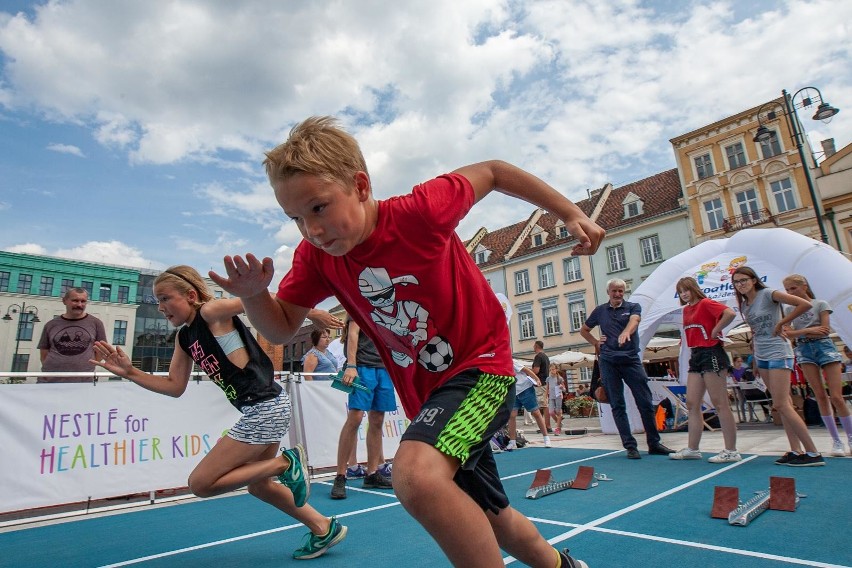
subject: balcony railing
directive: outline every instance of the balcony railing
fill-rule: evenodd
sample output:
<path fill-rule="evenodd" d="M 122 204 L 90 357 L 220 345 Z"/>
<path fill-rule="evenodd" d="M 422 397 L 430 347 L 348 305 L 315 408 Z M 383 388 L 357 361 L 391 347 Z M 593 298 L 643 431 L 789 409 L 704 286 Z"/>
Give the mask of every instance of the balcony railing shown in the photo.
<path fill-rule="evenodd" d="M 722 227 L 726 233 L 739 231 L 739 230 L 771 222 L 777 225 L 777 221 L 774 215 L 767 209 L 760 209 L 746 214 L 729 217 L 723 220 Z"/>

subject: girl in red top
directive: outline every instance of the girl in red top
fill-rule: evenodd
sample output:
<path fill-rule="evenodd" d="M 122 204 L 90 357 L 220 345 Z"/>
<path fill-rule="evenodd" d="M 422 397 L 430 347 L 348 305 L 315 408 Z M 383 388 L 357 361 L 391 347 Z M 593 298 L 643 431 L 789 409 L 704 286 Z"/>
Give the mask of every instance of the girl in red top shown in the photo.
<path fill-rule="evenodd" d="M 735 317 L 734 311 L 725 305 L 706 297 L 693 277 L 684 277 L 677 282 L 676 288 L 683 310 L 684 335 L 691 350 L 688 373 L 686 400 L 689 412 L 688 425 L 688 446 L 670 455 L 671 460 L 702 459 L 699 447 L 704 425 L 702 410 L 703 395 L 708 392 L 718 415 L 722 430 L 725 450 L 707 460 L 713 463 L 737 462 L 742 459 L 736 448 L 736 425 L 728 401 L 727 378 L 730 361 L 722 345 L 721 338 L 722 331 Z"/>

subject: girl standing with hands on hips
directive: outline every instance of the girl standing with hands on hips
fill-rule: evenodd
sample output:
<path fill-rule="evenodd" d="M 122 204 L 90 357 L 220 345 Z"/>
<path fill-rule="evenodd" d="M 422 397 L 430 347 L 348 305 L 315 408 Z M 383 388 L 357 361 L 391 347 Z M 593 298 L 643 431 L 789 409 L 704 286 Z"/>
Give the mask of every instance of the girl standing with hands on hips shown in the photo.
<path fill-rule="evenodd" d="M 310 529 L 301 547 L 294 552 L 294 559 L 315 558 L 345 538 L 347 529 L 333 517 L 327 518 L 308 505 L 309 481 L 304 451 L 300 445 L 278 453 L 279 443 L 289 428 L 291 406 L 289 396 L 274 379 L 274 366 L 237 315 L 244 312 L 240 298 L 215 299 L 198 272 L 189 266 L 182 265 L 169 268 L 155 279 L 153 288 L 161 312 L 172 325 L 179 327 L 168 376 L 155 376 L 135 368 L 124 351 L 104 341 L 95 343 L 96 365 L 156 393 L 179 397 L 185 392 L 195 362 L 221 388 L 228 399 L 242 414 L 242 418 L 216 444 L 189 475 L 188 486 L 194 494 L 201 498 L 219 495 L 247 485 L 250 494 L 282 511 L 306 525 Z M 273 483 L 272 477 L 277 477 L 281 483 Z"/>
<path fill-rule="evenodd" d="M 752 340 L 756 373 L 761 375 L 771 394 L 774 408 L 779 412 L 791 449 L 774 463 L 797 467 L 826 465 L 824 459 L 817 450 L 804 422 L 792 404 L 790 379 L 794 364 L 792 347 L 784 334 L 784 326 L 810 309 L 811 302 L 803 298 L 766 287 L 753 269 L 747 266 L 740 266 L 731 274 L 741 314 L 753 332 Z M 782 314 L 781 302 L 794 307 L 786 315 Z"/>
<path fill-rule="evenodd" d="M 787 293 L 810 301 L 812 306 L 808 311 L 792 320 L 786 335 L 796 340 L 795 355 L 808 383 L 813 391 L 819 407 L 821 417 L 833 440 L 831 455 L 839 458 L 847 454 L 838 432 L 832 408 L 832 404 L 847 436 L 850 448 L 852 448 L 852 417 L 842 394 L 842 357 L 829 337 L 831 307 L 826 301 L 816 299 L 806 278 L 798 274 L 791 274 L 782 281 Z M 825 376 L 828 392 L 823 381 L 823 372 Z"/>
<path fill-rule="evenodd" d="M 728 402 L 727 379 L 730 362 L 721 342 L 722 331 L 735 317 L 734 311 L 720 302 L 707 298 L 694 278 L 686 277 L 677 281 L 676 288 L 683 311 L 684 334 L 691 353 L 688 372 L 686 400 L 688 411 L 688 446 L 668 456 L 671 460 L 702 459 L 699 447 L 704 425 L 702 407 L 705 391 L 709 394 L 718 415 L 723 435 L 724 450 L 707 461 L 714 463 L 738 462 L 742 459 L 736 448 L 736 424 Z"/>

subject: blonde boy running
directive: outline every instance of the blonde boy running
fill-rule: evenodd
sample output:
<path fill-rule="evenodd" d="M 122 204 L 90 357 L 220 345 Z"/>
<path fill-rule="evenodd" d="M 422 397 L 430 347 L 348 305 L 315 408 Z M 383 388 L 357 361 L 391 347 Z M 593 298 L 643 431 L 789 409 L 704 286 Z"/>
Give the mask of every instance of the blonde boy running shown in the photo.
<path fill-rule="evenodd" d="M 530 202 L 557 215 L 577 241 L 572 254 L 594 254 L 605 233 L 574 204 L 535 176 L 500 160 L 474 164 L 416 186 L 411 194 L 375 201 L 367 168 L 357 142 L 330 117 L 313 117 L 294 127 L 287 141 L 267 154 L 265 167 L 277 199 L 286 215 L 295 221 L 305 240 L 296 247 L 292 268 L 282 280 L 275 300 L 266 292 L 274 274 L 271 258 L 224 257 L 227 278 L 209 273 L 226 290 L 242 298 L 247 314 L 260 332 L 273 343 L 285 343 L 295 334 L 309 309 L 333 295 L 377 346 L 411 423 L 403 437 L 394 460 L 393 488 L 404 507 L 434 538 L 454 565 L 471 568 L 504 566 L 501 548 L 527 565 L 543 568 L 588 566 L 551 547 L 528 519 L 509 506 L 489 444 L 492 435 L 506 423 L 513 402 L 515 382 L 507 324 L 500 304 L 454 230 L 471 207 L 494 189 Z"/>

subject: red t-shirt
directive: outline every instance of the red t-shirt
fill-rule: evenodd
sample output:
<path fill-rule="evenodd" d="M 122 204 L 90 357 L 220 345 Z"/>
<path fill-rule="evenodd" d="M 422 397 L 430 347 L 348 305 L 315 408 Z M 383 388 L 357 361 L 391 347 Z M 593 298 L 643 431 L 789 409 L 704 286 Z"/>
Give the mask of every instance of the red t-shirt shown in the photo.
<path fill-rule="evenodd" d="M 359 326 L 373 340 L 392 379 L 407 416 L 414 419 L 431 391 L 462 370 L 476 368 L 488 373 L 513 376 L 513 365 L 507 324 L 500 303 L 455 232 L 458 223 L 474 204 L 474 193 L 468 179 L 456 174 L 448 174 L 414 187 L 412 193 L 379 202 L 377 226 L 367 239 L 344 256 L 333 257 L 303 240 L 297 247 L 291 269 L 279 284 L 278 297 L 297 306 L 313 307 L 333 294 Z"/>
<path fill-rule="evenodd" d="M 719 339 L 710 337 L 710 333 L 716 325 L 722 313 L 726 310 L 728 306 L 708 298 L 703 298 L 694 305 L 684 305 L 683 310 L 683 320 L 685 336 L 689 347 L 711 347 L 720 343 Z"/>

